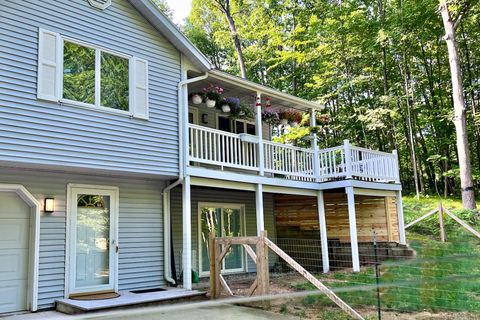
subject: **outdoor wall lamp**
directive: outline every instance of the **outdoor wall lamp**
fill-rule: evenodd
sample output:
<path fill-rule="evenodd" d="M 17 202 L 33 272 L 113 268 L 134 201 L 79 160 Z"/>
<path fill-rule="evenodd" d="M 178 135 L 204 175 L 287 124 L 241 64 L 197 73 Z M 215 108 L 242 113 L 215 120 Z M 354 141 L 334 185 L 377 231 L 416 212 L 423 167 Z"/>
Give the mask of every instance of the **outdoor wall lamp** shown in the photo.
<path fill-rule="evenodd" d="M 204 124 L 208 124 L 208 114 L 202 114 L 201 119 L 202 123 Z"/>
<path fill-rule="evenodd" d="M 45 198 L 44 201 L 44 212 L 49 213 L 55 212 L 54 211 L 54 198 Z"/>

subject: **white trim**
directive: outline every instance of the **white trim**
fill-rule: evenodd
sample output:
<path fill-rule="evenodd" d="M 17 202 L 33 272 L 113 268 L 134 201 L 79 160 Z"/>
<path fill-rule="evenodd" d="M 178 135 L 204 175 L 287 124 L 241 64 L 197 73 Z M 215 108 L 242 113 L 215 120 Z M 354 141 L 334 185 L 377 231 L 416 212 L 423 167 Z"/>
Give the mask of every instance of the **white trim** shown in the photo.
<path fill-rule="evenodd" d="M 396 191 L 402 188 L 400 184 L 360 181 L 351 179 L 327 182 L 309 182 L 267 177 L 250 174 L 244 174 L 233 172 L 197 167 L 188 166 L 186 169 L 185 173 L 192 176 L 203 178 L 214 179 L 218 180 L 251 183 L 256 184 L 260 183 L 265 185 L 265 188 L 268 185 L 282 187 L 299 188 L 309 190 L 323 190 L 349 187 L 374 189 L 377 190 L 392 190 Z"/>
<path fill-rule="evenodd" d="M 258 184 L 257 183 L 255 192 L 256 214 L 256 218 L 257 236 L 261 236 L 261 232 L 265 230 L 264 219 L 264 214 L 263 193 L 263 186 L 262 184 Z"/>
<path fill-rule="evenodd" d="M 201 221 L 201 209 L 204 207 L 212 207 L 221 209 L 223 215 L 223 209 L 227 208 L 230 209 L 238 209 L 240 212 L 240 220 L 242 236 L 246 235 L 246 223 L 245 208 L 245 204 L 241 203 L 212 202 L 198 202 L 197 213 L 197 245 L 198 249 L 199 269 L 199 277 L 205 277 L 210 275 L 210 271 L 202 271 L 202 252 Z M 222 274 L 227 274 L 242 273 L 247 271 L 247 267 L 248 263 L 247 258 L 245 253 L 242 248 L 242 268 L 232 269 L 225 269 L 225 260 L 223 260 L 222 265 Z M 221 217 L 221 228 L 223 231 L 223 217 Z"/>
<path fill-rule="evenodd" d="M 191 177 L 191 185 L 216 188 L 229 189 L 245 191 L 255 191 L 255 187 L 254 184 L 238 182 L 218 180 L 212 179 L 195 177 Z"/>
<path fill-rule="evenodd" d="M 390 197 L 395 197 L 396 193 L 395 191 L 387 190 L 379 190 L 360 188 L 354 188 L 354 194 L 357 195 L 373 196 Z"/>
<path fill-rule="evenodd" d="M 134 115 L 134 101 L 133 97 L 134 93 L 132 89 L 135 84 L 132 79 L 134 73 L 133 66 L 134 57 L 123 53 L 119 52 L 100 46 L 89 43 L 73 38 L 59 34 L 58 37 L 59 47 L 57 51 L 58 67 L 57 74 L 59 83 L 58 86 L 58 102 L 63 105 L 83 108 L 115 114 L 128 116 L 143 119 L 148 119 L 148 117 L 139 117 Z M 95 103 L 93 104 L 67 99 L 63 97 L 63 90 L 64 74 L 63 70 L 64 60 L 64 53 L 65 41 L 91 49 L 95 51 L 95 70 L 94 87 L 95 85 L 94 99 Z M 101 105 L 101 55 L 103 52 L 128 60 L 129 72 L 129 107 L 128 111 L 107 107 Z M 147 106 L 148 104 L 148 73 L 147 75 Z M 148 70 L 148 63 L 147 65 L 147 72 Z"/>
<path fill-rule="evenodd" d="M 36 198 L 22 185 L 14 184 L 0 184 L 0 192 L 12 192 L 17 194 L 31 209 L 31 215 L 30 230 L 29 253 L 28 281 L 27 300 L 27 309 L 31 311 L 37 311 L 38 305 L 38 286 L 39 254 L 40 232 L 40 205 Z M 33 228 L 33 235 L 32 231 Z"/>
<path fill-rule="evenodd" d="M 183 245 L 182 254 L 183 278 L 183 288 L 187 290 L 192 290 L 192 260 L 191 253 L 192 255 L 191 236 L 192 229 L 191 220 L 191 195 L 190 176 L 186 175 L 184 179 L 182 187 L 182 224 L 183 238 L 182 247 Z"/>
<path fill-rule="evenodd" d="M 115 246 L 119 246 L 118 235 L 119 207 L 119 188 L 114 186 L 106 186 L 68 183 L 67 186 L 66 217 L 67 222 L 66 237 L 66 251 L 65 274 L 65 298 L 69 298 L 70 294 L 112 289 L 113 291 L 118 292 L 118 252 L 116 252 Z M 76 274 L 75 261 L 74 242 L 76 239 L 75 220 L 74 210 L 73 206 L 76 205 L 76 201 L 71 201 L 74 194 L 74 189 L 78 189 L 78 192 L 90 193 L 101 192 L 111 196 L 110 209 L 110 246 L 109 261 L 110 283 L 107 285 L 87 287 L 80 290 L 75 290 L 74 285 L 74 278 Z"/>

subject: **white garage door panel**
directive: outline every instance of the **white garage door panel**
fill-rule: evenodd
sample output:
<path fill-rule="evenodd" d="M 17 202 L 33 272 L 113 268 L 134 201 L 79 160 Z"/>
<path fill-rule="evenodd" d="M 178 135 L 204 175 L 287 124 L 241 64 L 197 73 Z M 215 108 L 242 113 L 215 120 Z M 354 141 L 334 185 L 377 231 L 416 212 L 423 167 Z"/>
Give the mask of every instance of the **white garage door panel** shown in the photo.
<path fill-rule="evenodd" d="M 0 216 L 0 250 L 5 248 L 14 249 L 23 249 L 28 248 L 29 232 L 28 234 L 29 226 L 29 220 L 25 219 L 2 219 Z"/>
<path fill-rule="evenodd" d="M 24 310 L 27 308 L 26 301 L 28 276 L 29 240 L 30 210 L 29 206 L 15 193 L 11 192 L 0 192 L 0 293 L 0 313 Z"/>
<path fill-rule="evenodd" d="M 28 249 L 24 249 L 20 250 L 16 249 L 6 249 L 4 250 L 0 250 L 0 261 L 3 261 L 0 264 L 0 282 L 4 280 L 27 280 L 26 276 L 28 272 Z"/>
<path fill-rule="evenodd" d="M 25 295 L 26 293 L 25 289 L 27 285 L 27 280 L 21 281 L 13 280 L 11 281 L 0 281 L 0 313 L 10 312 L 24 310 L 26 309 Z"/>

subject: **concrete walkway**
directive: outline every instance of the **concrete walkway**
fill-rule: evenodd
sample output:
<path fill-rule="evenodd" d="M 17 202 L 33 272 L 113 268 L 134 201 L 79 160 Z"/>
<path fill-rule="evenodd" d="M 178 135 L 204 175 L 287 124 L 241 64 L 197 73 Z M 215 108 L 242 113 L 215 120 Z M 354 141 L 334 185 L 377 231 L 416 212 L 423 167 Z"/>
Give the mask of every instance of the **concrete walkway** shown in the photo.
<path fill-rule="evenodd" d="M 127 320 L 131 319 L 140 320 L 187 320 L 191 319 L 200 320 L 211 320 L 215 319 L 230 320 L 246 320 L 250 319 L 259 320 L 277 319 L 282 320 L 289 320 L 300 319 L 295 317 L 282 315 L 254 308 L 232 305 L 218 305 L 216 306 L 206 306 L 191 308 L 183 306 L 177 309 L 173 306 L 152 308 L 142 308 L 118 310 L 110 312 L 103 312 L 78 315 L 68 315 L 53 311 L 49 311 L 14 315 L 0 318 L 2 320 L 77 320 L 84 319 L 107 320 L 111 319 L 120 320 Z"/>

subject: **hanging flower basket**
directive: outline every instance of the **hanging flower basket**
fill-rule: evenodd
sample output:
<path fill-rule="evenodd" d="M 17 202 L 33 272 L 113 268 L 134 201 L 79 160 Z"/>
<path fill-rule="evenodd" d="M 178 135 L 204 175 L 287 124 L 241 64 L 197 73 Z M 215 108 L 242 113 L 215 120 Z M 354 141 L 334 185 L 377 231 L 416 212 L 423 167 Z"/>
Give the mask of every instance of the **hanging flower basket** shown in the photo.
<path fill-rule="evenodd" d="M 208 98 L 206 98 L 205 102 L 207 107 L 210 108 L 214 108 L 216 105 L 217 101 L 215 100 L 211 100 Z"/>
<path fill-rule="evenodd" d="M 221 110 L 222 108 L 222 112 L 227 113 L 229 113 L 231 111 L 231 107 L 227 104 L 223 104 L 225 105 L 222 105 Z"/>
<path fill-rule="evenodd" d="M 279 124 L 280 121 L 279 116 L 277 112 L 271 108 L 265 108 L 262 112 L 262 121 L 266 123 L 267 124 L 274 126 Z"/>
<path fill-rule="evenodd" d="M 197 105 L 201 103 L 202 103 L 203 99 L 203 97 L 201 93 L 195 93 L 191 95 L 191 100 L 193 104 Z"/>

